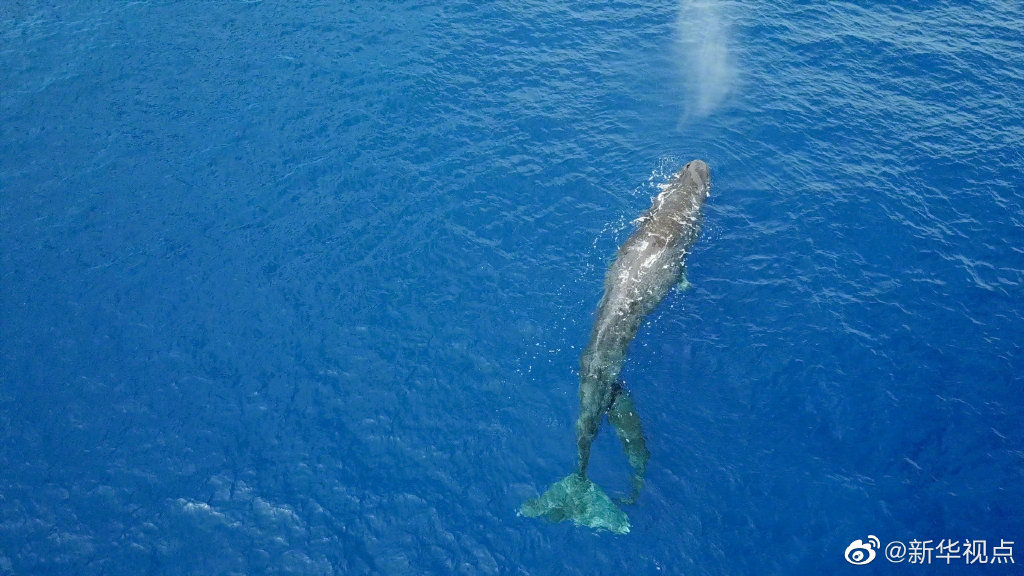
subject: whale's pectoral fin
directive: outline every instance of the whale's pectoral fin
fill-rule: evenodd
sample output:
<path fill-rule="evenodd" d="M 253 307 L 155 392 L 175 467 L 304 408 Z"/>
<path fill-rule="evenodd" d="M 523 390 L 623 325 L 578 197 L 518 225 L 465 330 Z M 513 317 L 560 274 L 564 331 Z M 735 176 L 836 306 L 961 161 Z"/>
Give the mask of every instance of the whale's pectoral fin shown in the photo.
<path fill-rule="evenodd" d="M 633 468 L 632 493 L 630 497 L 621 499 L 621 503 L 630 504 L 635 502 L 643 486 L 646 469 L 646 464 L 650 456 L 643 432 L 641 422 L 635 405 L 629 394 L 620 384 L 617 388 L 617 392 L 608 413 L 609 420 L 615 429 L 631 467 Z"/>
<path fill-rule="evenodd" d="M 678 281 L 676 285 L 676 289 L 681 292 L 690 289 L 692 286 L 687 278 L 685 263 L 681 268 L 680 276 Z"/>
<path fill-rule="evenodd" d="M 543 517 L 552 522 L 571 520 L 577 524 L 597 529 L 604 529 L 619 534 L 629 533 L 630 525 L 627 516 L 597 485 L 578 473 L 573 473 L 556 483 L 538 498 L 529 500 L 522 505 L 518 514 L 529 517 Z"/>

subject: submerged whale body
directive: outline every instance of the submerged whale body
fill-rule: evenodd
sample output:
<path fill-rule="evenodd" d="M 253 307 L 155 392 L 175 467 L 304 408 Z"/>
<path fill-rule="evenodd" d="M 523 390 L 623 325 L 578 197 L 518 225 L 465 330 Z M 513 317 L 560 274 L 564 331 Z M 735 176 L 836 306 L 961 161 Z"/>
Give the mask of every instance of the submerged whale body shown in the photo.
<path fill-rule="evenodd" d="M 638 228 L 619 249 L 615 260 L 606 274 L 603 297 L 599 305 L 588 345 L 582 355 L 579 387 L 580 413 L 576 424 L 578 459 L 577 470 L 555 484 L 542 495 L 523 504 L 519 514 L 531 517 L 543 517 L 553 521 L 571 520 L 579 524 L 623 534 L 628 532 L 630 526 L 626 515 L 586 474 L 592 444 L 605 413 L 615 429 L 633 471 L 631 495 L 620 501 L 631 504 L 637 498 L 642 487 L 649 454 L 635 405 L 619 379 L 626 353 L 644 318 L 653 311 L 674 285 L 686 285 L 684 259 L 699 234 L 702 208 L 709 193 L 711 171 L 705 162 L 695 159 L 672 177 L 640 220 Z"/>

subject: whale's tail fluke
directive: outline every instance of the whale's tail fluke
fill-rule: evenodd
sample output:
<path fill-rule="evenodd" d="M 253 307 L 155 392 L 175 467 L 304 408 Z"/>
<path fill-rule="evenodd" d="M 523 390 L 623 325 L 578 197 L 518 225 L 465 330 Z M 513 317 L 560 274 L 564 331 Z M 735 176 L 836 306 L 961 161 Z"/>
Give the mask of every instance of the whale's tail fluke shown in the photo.
<path fill-rule="evenodd" d="M 601 488 L 577 471 L 556 483 L 538 498 L 529 500 L 523 504 L 519 511 L 520 515 L 531 517 L 542 517 L 553 522 L 571 520 L 577 524 L 597 529 L 605 529 L 618 534 L 627 534 L 630 529 L 628 517 Z M 636 406 L 621 382 L 615 384 L 611 402 L 607 409 L 608 418 L 621 442 L 625 454 L 633 471 L 631 495 L 617 499 L 620 504 L 634 504 L 643 487 L 647 461 L 650 457 Z"/>
<path fill-rule="evenodd" d="M 627 516 L 596 484 L 575 472 L 556 483 L 538 498 L 529 500 L 522 505 L 519 512 L 522 516 L 533 517 L 542 517 L 553 522 L 571 520 L 575 523 L 597 529 L 604 529 L 619 534 L 629 533 L 630 525 Z"/>

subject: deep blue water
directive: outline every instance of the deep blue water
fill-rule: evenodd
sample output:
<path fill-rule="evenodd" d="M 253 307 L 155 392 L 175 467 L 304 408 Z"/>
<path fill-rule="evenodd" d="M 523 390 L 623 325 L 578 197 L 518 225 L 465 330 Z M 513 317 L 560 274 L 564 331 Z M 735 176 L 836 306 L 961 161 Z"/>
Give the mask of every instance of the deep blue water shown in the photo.
<path fill-rule="evenodd" d="M 872 3 L 654 1 L 584 4 L 569 2 L 45 2 L 26 0 L 0 5 L 0 574 L 744 574 L 1021 573 L 1024 544 L 1024 9 L 1015 1 Z M 688 259 L 689 290 L 671 294 L 640 331 L 623 373 L 644 421 L 651 455 L 646 492 L 627 510 L 634 527 L 627 537 L 515 516 L 519 505 L 574 468 L 577 365 L 611 256 L 667 177 L 693 157 L 711 164 L 713 183 L 702 237 Z M 893 565 L 881 557 L 861 568 L 844 561 L 846 546 L 871 534 L 883 541 L 959 539 L 1014 542 L 1015 566 Z M 596 444 L 591 476 L 611 492 L 626 490 L 628 467 L 607 428 Z"/>

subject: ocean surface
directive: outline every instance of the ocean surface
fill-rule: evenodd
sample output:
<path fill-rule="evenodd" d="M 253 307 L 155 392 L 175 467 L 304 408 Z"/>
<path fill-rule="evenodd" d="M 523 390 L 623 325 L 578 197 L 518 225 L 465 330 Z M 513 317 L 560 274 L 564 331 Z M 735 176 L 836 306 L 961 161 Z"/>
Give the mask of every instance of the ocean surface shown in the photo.
<path fill-rule="evenodd" d="M 526 0 L 481 2 L 8 0 L 0 3 L 0 575 L 483 574 L 537 575 L 1021 574 L 1024 558 L 1024 5 L 1014 0 L 878 2 L 640 0 L 592 3 Z M 709 162 L 713 181 L 701 238 L 686 261 L 691 289 L 672 292 L 642 327 L 623 369 L 652 450 L 645 492 L 627 511 L 633 530 L 626 536 L 517 516 L 517 508 L 575 468 L 578 367 L 609 262 L 663 182 L 694 157 Z M 957 557 L 895 563 L 884 555 L 889 542 L 987 542 L 987 564 Z M 607 424 L 595 446 L 590 477 L 612 494 L 628 491 L 628 464 Z M 847 548 L 872 536 L 881 543 L 868 565 L 851 565 Z M 1015 564 L 995 565 L 997 548 L 1011 550 Z"/>

